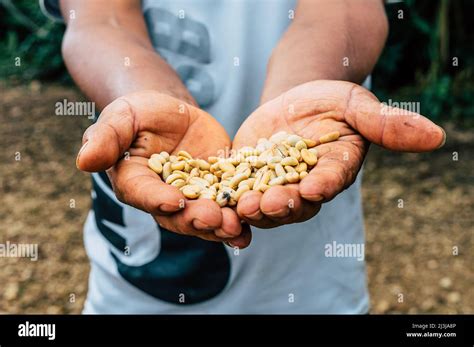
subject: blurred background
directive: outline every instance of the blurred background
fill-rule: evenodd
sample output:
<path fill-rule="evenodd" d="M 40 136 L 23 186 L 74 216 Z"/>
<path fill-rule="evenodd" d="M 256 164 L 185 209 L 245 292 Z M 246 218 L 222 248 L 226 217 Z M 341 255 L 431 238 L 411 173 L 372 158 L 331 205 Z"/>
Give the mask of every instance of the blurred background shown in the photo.
<path fill-rule="evenodd" d="M 363 186 L 364 208 L 366 220 L 366 255 L 373 313 L 474 313 L 474 255 L 474 179 L 473 174 L 474 132 L 474 23 L 470 17 L 474 11 L 474 2 L 469 0 L 419 0 L 386 4 L 390 25 L 390 33 L 386 48 L 373 74 L 373 91 L 382 102 L 420 102 L 421 113 L 442 125 L 447 130 L 447 143 L 441 150 L 427 154 L 405 154 L 385 152 L 373 146 L 365 163 Z M 85 117 L 59 117 L 54 115 L 54 104 L 65 99 L 71 101 L 84 99 L 68 75 L 62 60 L 60 49 L 64 26 L 45 18 L 35 0 L 0 0 L 0 145 L 0 192 L 3 202 L 0 206 L 0 243 L 39 243 L 39 261 L 17 258 L 0 258 L 0 313 L 80 313 L 87 289 L 88 263 L 82 244 L 82 225 L 90 205 L 90 183 L 87 175 L 77 171 L 74 164 L 82 133 L 91 122 Z M 19 152 L 22 160 L 15 160 Z M 21 64 L 15 64 L 20 56 Z"/>

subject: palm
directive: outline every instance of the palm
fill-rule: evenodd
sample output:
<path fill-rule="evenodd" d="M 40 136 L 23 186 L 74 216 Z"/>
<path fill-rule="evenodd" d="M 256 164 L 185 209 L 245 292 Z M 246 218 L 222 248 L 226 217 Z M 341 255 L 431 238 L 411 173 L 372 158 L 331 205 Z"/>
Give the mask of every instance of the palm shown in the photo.
<path fill-rule="evenodd" d="M 211 155 L 216 155 L 217 151 L 230 145 L 230 140 L 224 129 L 207 113 L 195 107 L 182 103 L 175 99 L 152 92 L 141 92 L 133 102 L 137 105 L 132 113 L 135 118 L 128 121 L 134 123 L 136 128 L 136 133 L 128 149 L 129 155 L 119 161 L 115 168 L 109 172 L 118 187 L 133 184 L 134 191 L 144 196 L 150 195 L 146 191 L 158 185 L 156 184 L 161 182 L 161 178 L 148 168 L 148 159 L 152 154 L 164 151 L 174 155 L 180 150 L 185 150 L 195 157 L 206 158 Z M 148 101 L 153 97 L 153 102 Z"/>
<path fill-rule="evenodd" d="M 230 139 L 222 126 L 208 114 L 200 109 L 158 93 L 151 91 L 149 92 L 141 92 L 136 102 L 138 108 L 134 114 L 139 114 L 137 136 L 131 146 L 131 155 L 135 155 L 148 158 L 151 154 L 161 151 L 172 153 L 182 149 L 186 150 L 196 157 L 206 157 L 210 155 L 215 155 L 218 150 L 230 145 Z"/>
<path fill-rule="evenodd" d="M 237 209 L 240 216 L 251 223 L 260 227 L 273 227 L 277 225 L 303 221 L 309 219 L 319 211 L 321 203 L 329 200 L 353 183 L 361 166 L 370 141 L 395 150 L 421 151 L 435 148 L 439 141 L 439 128 L 426 119 L 418 115 L 418 123 L 412 115 L 391 118 L 386 120 L 380 117 L 381 104 L 369 91 L 352 83 L 339 81 L 316 81 L 299 86 L 261 106 L 243 123 L 234 140 L 233 147 L 254 146 L 259 138 L 268 137 L 281 130 L 318 141 L 319 137 L 333 131 L 339 131 L 340 135 L 339 141 L 318 145 L 318 162 L 307 177 L 298 184 L 270 188 L 263 194 L 259 192 L 247 192 L 239 201 Z M 419 141 L 413 141 L 414 130 L 416 130 Z"/>

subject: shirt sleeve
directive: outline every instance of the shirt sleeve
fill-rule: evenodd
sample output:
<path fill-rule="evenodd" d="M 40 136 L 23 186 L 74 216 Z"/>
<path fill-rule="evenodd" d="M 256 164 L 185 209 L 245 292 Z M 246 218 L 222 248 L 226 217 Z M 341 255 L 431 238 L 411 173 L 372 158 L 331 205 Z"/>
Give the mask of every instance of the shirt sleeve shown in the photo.
<path fill-rule="evenodd" d="M 39 4 L 42 12 L 46 16 L 54 21 L 59 22 L 64 22 L 63 18 L 62 17 L 59 5 L 59 0 L 39 0 Z"/>

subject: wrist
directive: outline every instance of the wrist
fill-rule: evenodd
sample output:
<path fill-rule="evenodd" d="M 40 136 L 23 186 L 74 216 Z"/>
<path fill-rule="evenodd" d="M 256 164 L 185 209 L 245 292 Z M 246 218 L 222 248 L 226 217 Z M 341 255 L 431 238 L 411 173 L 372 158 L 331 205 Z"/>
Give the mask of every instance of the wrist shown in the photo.
<path fill-rule="evenodd" d="M 199 107 L 199 106 L 193 97 L 187 89 L 183 86 L 184 87 L 178 86 L 174 86 L 176 87 L 169 87 L 162 90 L 156 90 L 159 92 L 170 96 L 180 100 L 190 105 L 197 107 Z"/>
<path fill-rule="evenodd" d="M 360 84 L 364 81 L 357 77 L 352 68 L 339 66 L 323 61 L 318 62 L 315 58 L 314 68 L 302 70 L 295 66 L 276 61 L 277 57 L 275 60 L 270 59 L 268 67 L 268 71 L 260 101 L 261 104 L 273 99 L 293 88 L 305 83 L 320 80 L 336 80 L 347 81 Z"/>

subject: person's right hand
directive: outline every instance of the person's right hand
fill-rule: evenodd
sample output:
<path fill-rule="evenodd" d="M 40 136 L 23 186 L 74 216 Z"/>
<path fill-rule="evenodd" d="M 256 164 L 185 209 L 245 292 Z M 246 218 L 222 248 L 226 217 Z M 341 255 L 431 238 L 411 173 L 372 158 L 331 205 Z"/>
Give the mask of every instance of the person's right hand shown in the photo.
<path fill-rule="evenodd" d="M 242 249 L 250 243 L 251 235 L 249 226 L 241 223 L 235 211 L 227 207 L 221 208 L 214 200 L 202 199 L 190 201 L 175 187 L 165 184 L 155 172 L 148 168 L 148 159 L 152 154 L 165 151 L 171 154 L 185 149 L 194 157 L 206 159 L 218 151 L 231 146 L 229 137 L 221 125 L 206 112 L 170 96 L 152 90 L 133 93 L 117 99 L 104 108 L 97 122 L 86 130 L 83 137 L 83 145 L 77 157 L 76 165 L 81 170 L 89 172 L 107 171 L 117 198 L 122 202 L 150 213 L 161 226 L 177 233 L 196 236 L 211 241 L 225 241 Z"/>

